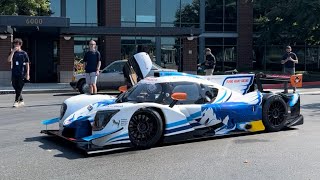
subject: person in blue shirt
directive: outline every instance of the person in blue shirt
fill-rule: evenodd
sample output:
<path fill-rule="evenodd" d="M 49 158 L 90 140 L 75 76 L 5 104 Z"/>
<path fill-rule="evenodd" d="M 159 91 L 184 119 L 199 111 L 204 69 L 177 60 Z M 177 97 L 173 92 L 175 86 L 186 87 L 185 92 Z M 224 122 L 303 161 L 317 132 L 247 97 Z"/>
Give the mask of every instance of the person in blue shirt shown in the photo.
<path fill-rule="evenodd" d="M 29 81 L 30 79 L 29 70 L 30 72 L 29 59 L 28 54 L 20 48 L 22 47 L 23 42 L 21 39 L 17 38 L 13 40 L 13 43 L 14 47 L 11 51 L 9 55 L 8 60 L 11 64 L 12 76 L 12 85 L 15 91 L 15 100 L 13 106 L 14 107 L 19 107 L 24 106 L 24 103 L 22 95 L 22 90 L 24 86 L 24 80 L 25 80 Z"/>
<path fill-rule="evenodd" d="M 96 42 L 93 40 L 92 39 L 89 43 L 89 51 L 85 53 L 84 58 L 85 68 L 86 78 L 86 82 L 90 87 L 90 94 L 97 94 L 97 85 L 96 87 L 97 80 L 97 76 L 99 75 L 101 63 L 101 56 L 99 52 L 99 51 L 96 50 Z"/>

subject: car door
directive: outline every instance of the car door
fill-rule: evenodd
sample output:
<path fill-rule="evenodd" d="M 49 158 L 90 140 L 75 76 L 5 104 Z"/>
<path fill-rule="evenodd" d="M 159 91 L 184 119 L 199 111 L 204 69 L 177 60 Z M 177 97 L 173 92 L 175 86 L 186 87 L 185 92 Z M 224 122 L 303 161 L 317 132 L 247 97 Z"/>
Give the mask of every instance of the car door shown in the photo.
<path fill-rule="evenodd" d="M 99 90 L 112 89 L 116 89 L 122 85 L 124 85 L 125 82 L 123 74 L 123 67 L 126 61 L 115 61 L 101 71 L 100 75 L 98 77 L 98 82 Z"/>
<path fill-rule="evenodd" d="M 182 113 L 186 114 L 186 118 L 189 123 L 194 129 L 198 129 L 207 127 L 209 123 L 216 123 L 211 121 L 215 120 L 213 111 L 208 111 L 207 113 L 207 108 L 204 108 L 209 105 L 215 104 L 216 99 L 218 94 L 218 89 L 212 86 L 210 86 L 194 83 L 183 83 L 178 85 L 173 89 L 173 92 L 183 92 L 187 94 L 187 100 L 185 101 L 181 101 L 179 107 Z"/>

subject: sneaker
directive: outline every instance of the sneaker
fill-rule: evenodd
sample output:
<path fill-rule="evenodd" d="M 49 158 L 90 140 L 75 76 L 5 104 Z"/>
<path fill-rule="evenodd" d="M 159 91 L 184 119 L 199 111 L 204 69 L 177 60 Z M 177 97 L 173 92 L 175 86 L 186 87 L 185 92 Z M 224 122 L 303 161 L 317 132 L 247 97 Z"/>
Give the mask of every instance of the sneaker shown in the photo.
<path fill-rule="evenodd" d="M 17 107 L 15 108 L 19 107 L 19 102 L 17 101 L 15 101 L 13 105 L 13 107 Z"/>
<path fill-rule="evenodd" d="M 21 107 L 25 105 L 23 101 L 21 101 L 17 104 L 19 104 L 19 107 Z"/>

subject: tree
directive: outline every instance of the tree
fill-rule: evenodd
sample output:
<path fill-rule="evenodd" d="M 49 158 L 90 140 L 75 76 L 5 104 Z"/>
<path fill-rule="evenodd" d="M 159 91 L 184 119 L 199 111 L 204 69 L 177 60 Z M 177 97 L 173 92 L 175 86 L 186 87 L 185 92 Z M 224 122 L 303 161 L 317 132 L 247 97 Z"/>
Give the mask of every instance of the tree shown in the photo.
<path fill-rule="evenodd" d="M 199 11 L 200 7 L 199 2 L 200 1 L 196 0 L 189 4 L 185 5 L 185 6 L 178 10 L 177 11 L 175 15 L 175 26 L 178 27 L 191 27 L 197 25 L 195 24 L 199 24 Z"/>
<path fill-rule="evenodd" d="M 278 43 L 283 44 L 294 44 L 307 42 L 309 44 L 320 44 L 320 19 L 317 17 L 320 17 L 320 0 L 314 0 L 270 0 L 266 1 L 264 0 L 254 0 L 254 17 L 257 29 L 255 29 L 255 33 L 259 34 L 258 42 Z"/>
<path fill-rule="evenodd" d="M 52 14 L 52 13 L 50 9 L 50 0 L 0 0 L 0 15 L 19 15 L 38 16 L 48 16 Z"/>

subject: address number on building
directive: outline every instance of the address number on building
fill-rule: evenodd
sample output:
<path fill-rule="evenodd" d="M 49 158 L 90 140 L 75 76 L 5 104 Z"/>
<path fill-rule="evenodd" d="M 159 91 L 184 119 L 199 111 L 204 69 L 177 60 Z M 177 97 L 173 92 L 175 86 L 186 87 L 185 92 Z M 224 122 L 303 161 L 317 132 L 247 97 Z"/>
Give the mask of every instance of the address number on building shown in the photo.
<path fill-rule="evenodd" d="M 27 18 L 25 22 L 27 23 L 25 24 L 32 25 L 39 25 L 43 24 L 43 19 L 35 18 Z"/>

